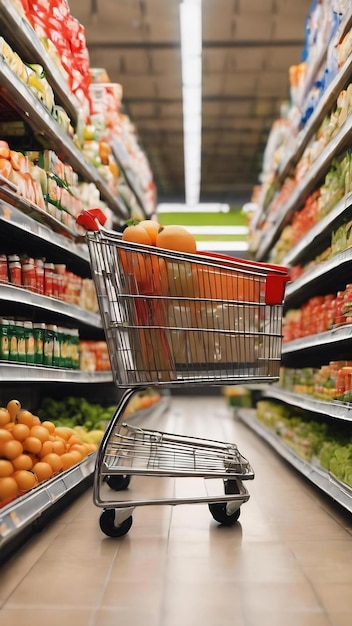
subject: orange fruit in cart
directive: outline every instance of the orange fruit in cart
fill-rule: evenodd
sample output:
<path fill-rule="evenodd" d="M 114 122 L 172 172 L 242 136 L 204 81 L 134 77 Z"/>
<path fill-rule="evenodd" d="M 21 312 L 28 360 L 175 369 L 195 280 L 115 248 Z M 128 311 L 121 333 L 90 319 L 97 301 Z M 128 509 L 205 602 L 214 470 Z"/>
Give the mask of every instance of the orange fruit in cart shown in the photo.
<path fill-rule="evenodd" d="M 161 227 L 159 223 L 153 220 L 140 220 L 139 225 L 143 227 L 147 232 L 150 238 L 152 246 L 156 244 L 156 240 L 160 227 Z"/>
<path fill-rule="evenodd" d="M 196 241 L 193 235 L 184 227 L 176 225 L 168 225 L 160 227 L 155 244 L 157 248 L 195 254 L 197 251 Z"/>
<path fill-rule="evenodd" d="M 125 228 L 122 234 L 122 240 L 127 241 L 138 244 L 147 245 L 152 245 L 152 241 L 150 236 L 146 229 L 139 223 L 135 225 L 130 225 Z"/>

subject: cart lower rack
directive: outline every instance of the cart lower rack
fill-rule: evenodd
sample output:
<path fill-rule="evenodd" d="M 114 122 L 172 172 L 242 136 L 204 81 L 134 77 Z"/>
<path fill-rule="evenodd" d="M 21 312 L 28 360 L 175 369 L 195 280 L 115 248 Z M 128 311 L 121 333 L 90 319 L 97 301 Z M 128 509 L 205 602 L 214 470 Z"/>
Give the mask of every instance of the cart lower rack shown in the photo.
<path fill-rule="evenodd" d="M 94 481 L 94 503 L 104 509 L 100 519 L 101 529 L 109 536 L 124 536 L 132 524 L 132 512 L 135 506 L 154 504 L 180 504 L 188 502 L 207 502 L 214 519 L 223 524 L 233 524 L 238 518 L 241 505 L 250 498 L 242 482 L 255 476 L 249 463 L 241 454 L 236 445 L 133 427 L 123 422 L 124 411 L 133 393 L 151 386 L 163 387 L 231 384 L 275 381 L 279 378 L 282 338 L 281 324 L 285 285 L 288 279 L 286 268 L 229 258 L 222 255 L 186 254 L 125 242 L 119 234 L 100 229 L 86 233 L 92 270 L 115 383 L 126 390 L 107 429 L 98 451 Z M 156 499 L 137 496 L 133 486 L 125 493 L 121 493 L 129 486 L 131 477 L 149 476 L 184 478 L 201 478 L 210 483 L 221 478 L 221 493 L 183 499 L 173 496 Z"/>

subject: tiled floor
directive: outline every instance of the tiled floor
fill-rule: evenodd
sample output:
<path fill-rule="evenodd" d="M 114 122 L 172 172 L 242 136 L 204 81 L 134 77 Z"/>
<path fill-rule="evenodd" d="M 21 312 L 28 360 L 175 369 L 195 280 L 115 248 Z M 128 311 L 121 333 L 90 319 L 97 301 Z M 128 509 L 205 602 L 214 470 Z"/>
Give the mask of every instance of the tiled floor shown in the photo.
<path fill-rule="evenodd" d="M 251 498 L 242 506 L 240 520 L 233 528 L 219 527 L 211 517 L 206 504 L 177 506 L 139 507 L 135 509 L 131 531 L 122 539 L 109 539 L 99 529 L 99 510 L 92 503 L 92 495 L 89 490 L 40 533 L 35 536 L 2 568 L 0 591 L 0 626 L 313 626 L 352 626 L 352 517 L 337 508 L 278 457 L 261 440 L 234 417 L 222 398 L 178 397 L 173 399 L 169 413 L 158 419 L 151 418 L 145 426 L 184 434 L 235 442 L 256 470 L 255 480 L 247 483 Z M 146 492 L 153 498 L 156 478 L 144 479 Z M 186 485 L 190 494 L 194 484 L 190 478 Z"/>

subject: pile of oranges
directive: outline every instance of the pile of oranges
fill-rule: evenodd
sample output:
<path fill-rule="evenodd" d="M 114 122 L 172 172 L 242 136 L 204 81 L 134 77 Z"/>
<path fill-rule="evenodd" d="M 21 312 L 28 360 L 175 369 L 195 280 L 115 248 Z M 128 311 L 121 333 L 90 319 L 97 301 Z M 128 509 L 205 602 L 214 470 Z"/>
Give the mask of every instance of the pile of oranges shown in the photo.
<path fill-rule="evenodd" d="M 77 433 L 70 427 L 57 427 L 50 421 L 42 421 L 29 411 L 21 407 L 19 400 L 13 399 L 4 407 L 0 407 L 0 506 L 29 491 L 40 483 L 73 466 L 79 462 L 98 447 L 94 444 L 84 443 Z"/>

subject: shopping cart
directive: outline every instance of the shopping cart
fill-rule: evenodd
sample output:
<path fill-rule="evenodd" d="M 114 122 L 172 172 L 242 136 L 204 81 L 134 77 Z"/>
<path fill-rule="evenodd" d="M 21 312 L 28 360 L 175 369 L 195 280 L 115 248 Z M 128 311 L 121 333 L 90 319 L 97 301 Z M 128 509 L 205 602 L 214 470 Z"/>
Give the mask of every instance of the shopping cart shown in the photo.
<path fill-rule="evenodd" d="M 124 393 L 108 426 L 97 453 L 93 491 L 94 504 L 104 509 L 100 517 L 100 529 L 108 536 L 123 536 L 131 528 L 133 509 L 138 506 L 167 504 L 171 505 L 206 502 L 214 519 L 221 524 L 233 525 L 239 517 L 241 505 L 249 500 L 249 493 L 242 482 L 254 478 L 253 468 L 234 444 L 142 428 L 124 422 L 124 412 L 133 394 L 148 387 L 169 388 L 176 386 L 216 386 L 232 384 L 272 382 L 278 380 L 281 355 L 281 330 L 284 293 L 288 275 L 286 268 L 202 253 L 186 254 L 123 241 L 120 234 L 100 228 L 86 232 L 93 278 L 95 285 L 115 383 Z M 200 479 L 207 489 L 199 495 L 177 495 L 176 482 L 185 478 Z M 162 479 L 158 497 L 146 497 L 146 476 Z M 165 486 L 165 478 L 175 478 L 169 490 Z M 136 477 L 127 491 L 132 476 Z"/>

